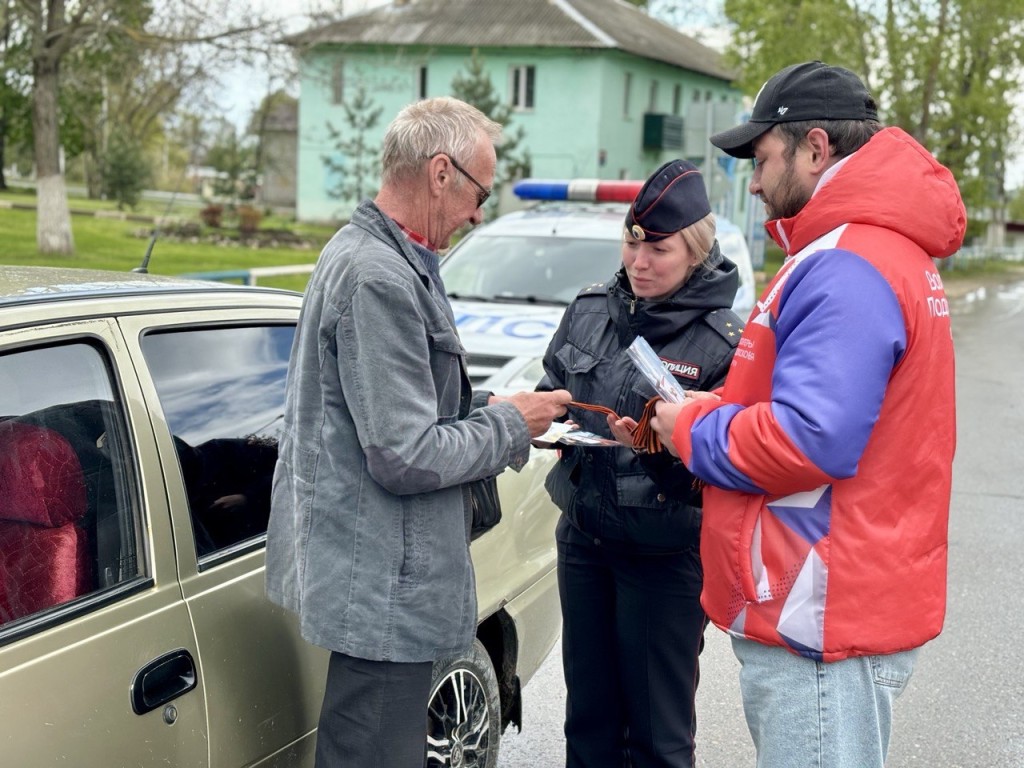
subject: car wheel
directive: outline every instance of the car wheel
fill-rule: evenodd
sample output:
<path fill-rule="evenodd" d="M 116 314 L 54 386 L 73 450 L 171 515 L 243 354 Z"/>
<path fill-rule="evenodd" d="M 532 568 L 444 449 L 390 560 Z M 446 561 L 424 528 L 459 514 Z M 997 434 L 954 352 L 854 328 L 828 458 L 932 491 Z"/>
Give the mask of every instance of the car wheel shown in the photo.
<path fill-rule="evenodd" d="M 500 736 L 500 704 L 498 682 L 490 659 L 482 643 L 477 639 L 468 653 L 439 660 L 434 664 L 428 711 L 427 768 L 496 768 Z"/>

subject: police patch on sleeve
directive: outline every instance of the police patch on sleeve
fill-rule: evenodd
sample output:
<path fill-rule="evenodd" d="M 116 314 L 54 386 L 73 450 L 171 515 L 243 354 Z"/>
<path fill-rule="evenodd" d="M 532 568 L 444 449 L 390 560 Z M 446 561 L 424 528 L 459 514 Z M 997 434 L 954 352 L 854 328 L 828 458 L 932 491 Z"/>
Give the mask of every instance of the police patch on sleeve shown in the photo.
<path fill-rule="evenodd" d="M 699 380 L 701 373 L 701 366 L 694 363 L 683 361 L 674 361 L 663 357 L 660 358 L 666 369 L 676 377 L 692 381 Z"/>

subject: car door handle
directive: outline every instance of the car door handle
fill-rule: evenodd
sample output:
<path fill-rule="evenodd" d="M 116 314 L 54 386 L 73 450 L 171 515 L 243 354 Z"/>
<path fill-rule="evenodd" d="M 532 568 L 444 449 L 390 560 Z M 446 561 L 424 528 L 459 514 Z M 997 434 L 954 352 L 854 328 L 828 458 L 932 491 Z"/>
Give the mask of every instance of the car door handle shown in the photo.
<path fill-rule="evenodd" d="M 163 655 L 146 664 L 134 677 L 130 690 L 130 694 L 133 711 L 140 716 L 192 690 L 197 684 L 197 674 L 192 655 L 185 649 L 179 649 Z"/>

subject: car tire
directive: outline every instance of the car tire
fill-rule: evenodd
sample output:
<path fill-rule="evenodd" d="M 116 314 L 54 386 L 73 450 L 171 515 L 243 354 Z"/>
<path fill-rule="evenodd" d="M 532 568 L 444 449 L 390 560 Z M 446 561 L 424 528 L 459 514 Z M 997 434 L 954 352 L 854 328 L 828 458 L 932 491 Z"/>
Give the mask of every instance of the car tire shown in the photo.
<path fill-rule="evenodd" d="M 428 711 L 427 768 L 496 768 L 500 741 L 500 702 L 498 682 L 490 657 L 482 643 L 476 639 L 471 650 L 464 654 L 441 659 L 434 663 Z"/>

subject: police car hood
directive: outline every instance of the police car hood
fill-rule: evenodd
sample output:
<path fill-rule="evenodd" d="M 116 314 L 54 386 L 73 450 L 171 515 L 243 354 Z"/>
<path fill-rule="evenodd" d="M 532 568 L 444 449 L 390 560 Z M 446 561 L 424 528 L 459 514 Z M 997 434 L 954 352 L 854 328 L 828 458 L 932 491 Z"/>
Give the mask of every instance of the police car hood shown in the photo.
<path fill-rule="evenodd" d="M 561 305 L 535 304 L 516 302 L 476 301 L 453 299 L 451 303 L 460 337 L 471 358 L 483 355 L 508 358 L 519 357 L 539 357 L 543 355 L 565 311 L 565 307 Z"/>

